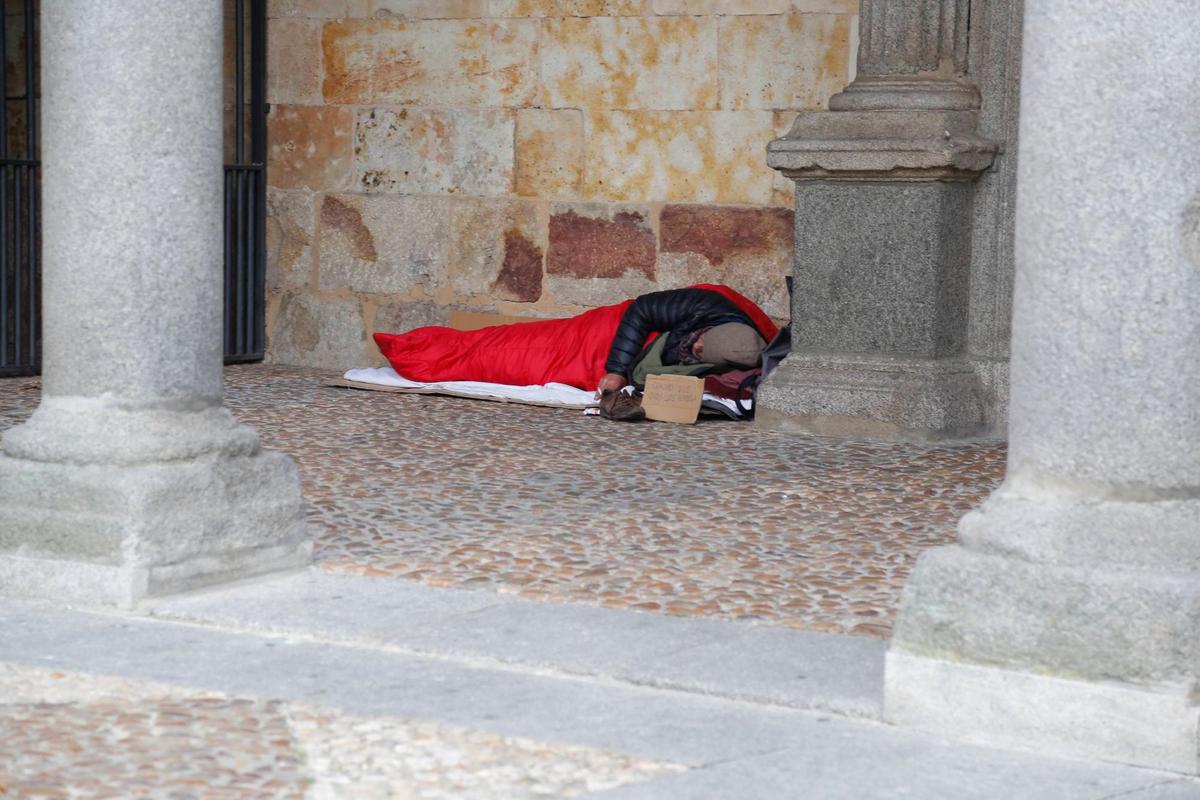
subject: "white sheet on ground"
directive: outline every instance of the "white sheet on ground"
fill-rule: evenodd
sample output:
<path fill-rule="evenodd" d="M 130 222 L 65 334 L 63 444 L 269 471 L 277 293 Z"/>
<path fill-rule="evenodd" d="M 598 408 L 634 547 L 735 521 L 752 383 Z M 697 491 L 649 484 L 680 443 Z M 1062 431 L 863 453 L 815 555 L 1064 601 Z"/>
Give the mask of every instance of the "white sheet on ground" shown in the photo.
<path fill-rule="evenodd" d="M 579 389 L 566 384 L 554 383 L 543 385 L 519 386 L 473 381 L 451 381 L 431 383 L 423 383 L 410 380 L 400 375 L 391 367 L 350 369 L 343 376 L 344 380 L 403 389 L 450 393 L 458 396 L 475 397 L 482 399 L 496 399 L 572 408 L 582 408 L 596 405 L 593 392 Z M 735 401 L 706 392 L 703 399 L 715 401 L 731 409 L 735 408 Z M 744 401 L 748 407 L 752 401 Z"/>
<path fill-rule="evenodd" d="M 345 380 L 408 389 L 421 389 L 450 392 L 462 396 L 511 400 L 522 402 L 556 405 L 577 408 L 594 404 L 594 392 L 579 389 L 565 384 L 553 383 L 542 385 L 518 386 L 472 381 L 451 381 L 432 383 L 422 383 L 406 379 L 390 367 L 353 369 L 349 370 L 343 376 Z"/>

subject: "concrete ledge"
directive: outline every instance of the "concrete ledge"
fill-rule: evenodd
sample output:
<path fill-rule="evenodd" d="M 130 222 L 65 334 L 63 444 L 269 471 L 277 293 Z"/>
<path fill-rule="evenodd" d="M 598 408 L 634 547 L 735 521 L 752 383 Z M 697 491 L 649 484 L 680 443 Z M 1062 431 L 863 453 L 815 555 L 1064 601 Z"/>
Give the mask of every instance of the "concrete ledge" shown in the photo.
<path fill-rule="evenodd" d="M 988 745 L 1023 748 L 1054 755 L 1104 760 L 1195 775 L 1200 773 L 1200 709 L 1186 687 L 1151 688 L 1116 682 L 1092 682 L 922 657 L 893 649 L 886 657 L 884 716 L 886 721 Z"/>

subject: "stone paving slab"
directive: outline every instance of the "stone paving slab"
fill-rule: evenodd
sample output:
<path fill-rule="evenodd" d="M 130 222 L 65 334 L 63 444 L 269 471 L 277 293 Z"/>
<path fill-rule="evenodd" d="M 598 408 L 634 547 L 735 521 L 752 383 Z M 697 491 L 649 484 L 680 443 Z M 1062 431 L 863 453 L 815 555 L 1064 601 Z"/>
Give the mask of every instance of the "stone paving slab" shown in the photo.
<path fill-rule="evenodd" d="M 28 602 L 4 601 L 0 606 L 0 661 L 22 670 L 88 673 L 136 683 L 168 684 L 184 693 L 214 693 L 247 701 L 272 713 L 300 704 L 317 717 L 348 720 L 345 747 L 392 724 L 425 726 L 436 739 L 446 727 L 467 744 L 515 738 L 544 744 L 534 748 L 559 757 L 573 747 L 602 752 L 619 771 L 632 768 L 641 778 L 675 764 L 689 768 L 677 778 L 658 777 L 623 796 L 669 799 L 688 797 L 749 797 L 1082 798 L 1097 800 L 1155 787 L 1164 791 L 1178 777 L 1120 766 L 1072 761 L 952 743 L 933 736 L 877 724 L 774 706 L 633 685 L 609 679 L 549 674 L 545 671 L 436 655 L 420 655 L 292 637 L 253 635 L 119 614 L 65 610 Z M 129 715 L 146 714 L 143 699 L 156 693 L 131 691 Z M 245 726 L 256 731 L 265 723 L 256 718 Z M 344 767 L 326 760 L 335 775 Z M 430 796 L 473 796 L 468 792 Z"/>
<path fill-rule="evenodd" d="M 307 572 L 155 601 L 147 606 L 155 618 L 190 622 L 230 629 L 310 637 L 348 644 L 486 660 L 647 685 L 862 717 L 879 717 L 882 702 L 884 643 L 874 639 L 709 620 L 688 619 L 617 609 L 544 603 L 482 591 L 441 590 L 401 581 L 331 575 L 315 569 Z"/>
<path fill-rule="evenodd" d="M 1120 800 L 1195 800 L 1200 797 L 1200 786 L 1192 779 L 1174 779 L 1146 788 L 1119 795 Z"/>
<path fill-rule="evenodd" d="M 308 705 L 190 690 L 171 685 L 0 663 L 0 739 L 4 744 L 0 768 L 4 792 L 19 798 L 51 797 L 292 798 L 496 798 L 573 797 L 684 768 L 585 748 L 494 735 L 472 730 L 388 717 L 362 717 Z"/>
<path fill-rule="evenodd" d="M 713 765 L 599 792 L 590 796 L 600 800 L 709 800 L 713 798 L 819 798 L 823 800 L 932 800 L 943 797 L 958 800 L 986 800 L 993 798 L 1032 800 L 1160 800 L 1194 800 L 1200 797 L 1200 784 L 1191 780 L 1148 773 L 1145 778 L 1154 784 L 1149 788 L 1126 791 L 1100 770 L 1093 772 L 1081 765 L 1065 769 L 1019 760 L 994 760 L 980 753 L 949 748 L 928 748 L 928 743 L 899 735 L 869 740 L 838 736 L 759 756 Z M 897 763 L 907 763 L 904 770 L 888 768 Z"/>

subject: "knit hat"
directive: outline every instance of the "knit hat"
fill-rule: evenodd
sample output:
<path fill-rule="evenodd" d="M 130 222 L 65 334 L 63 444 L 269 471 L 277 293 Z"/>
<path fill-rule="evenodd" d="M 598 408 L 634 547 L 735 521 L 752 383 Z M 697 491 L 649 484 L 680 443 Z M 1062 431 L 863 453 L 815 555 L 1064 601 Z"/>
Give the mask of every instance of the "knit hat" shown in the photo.
<path fill-rule="evenodd" d="M 703 361 L 710 364 L 723 365 L 731 365 L 746 368 L 752 368 L 759 365 L 761 353 L 767 342 L 749 325 L 733 322 L 715 326 L 706 331 L 701 338 L 703 343 Z"/>

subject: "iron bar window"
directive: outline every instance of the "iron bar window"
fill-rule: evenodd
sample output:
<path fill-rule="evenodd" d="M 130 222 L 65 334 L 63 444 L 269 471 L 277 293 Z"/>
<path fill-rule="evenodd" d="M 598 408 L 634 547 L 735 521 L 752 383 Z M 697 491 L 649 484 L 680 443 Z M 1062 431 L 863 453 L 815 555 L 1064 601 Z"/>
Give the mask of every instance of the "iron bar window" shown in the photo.
<path fill-rule="evenodd" d="M 14 4 L 8 3 L 0 14 L 0 64 L 4 64 L 4 97 L 0 107 L 0 376 L 36 374 L 40 364 L 41 333 L 40 318 L 40 217 L 39 210 L 40 164 L 38 151 L 37 0 L 24 0 L 17 13 L 7 14 Z"/>
<path fill-rule="evenodd" d="M 265 352 L 266 178 L 266 0 L 229 0 L 226 13 L 230 24 L 226 34 L 232 47 L 233 83 L 226 109 L 231 124 L 232 142 L 227 142 L 227 162 L 225 168 L 225 292 L 224 336 L 226 363 L 261 360 Z"/>

